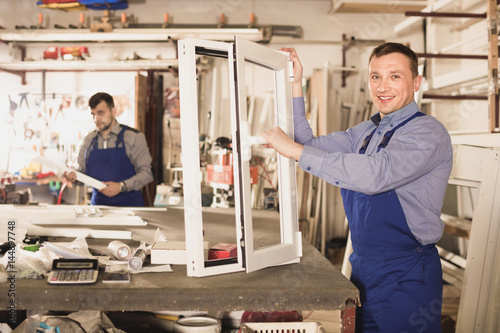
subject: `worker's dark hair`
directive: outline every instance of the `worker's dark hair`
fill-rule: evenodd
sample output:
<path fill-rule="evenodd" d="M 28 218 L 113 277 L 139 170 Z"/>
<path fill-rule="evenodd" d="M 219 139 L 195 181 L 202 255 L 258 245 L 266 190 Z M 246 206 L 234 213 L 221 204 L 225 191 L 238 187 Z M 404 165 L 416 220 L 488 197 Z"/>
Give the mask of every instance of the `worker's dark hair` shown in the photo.
<path fill-rule="evenodd" d="M 418 76 L 418 57 L 410 48 L 403 44 L 391 42 L 386 42 L 373 49 L 372 53 L 370 55 L 369 60 L 369 64 L 373 58 L 377 58 L 391 53 L 400 53 L 406 56 L 409 60 L 410 65 L 410 69 L 414 77 Z"/>
<path fill-rule="evenodd" d="M 114 103 L 113 97 L 107 93 L 103 92 L 99 92 L 95 94 L 90 98 L 88 103 L 90 108 L 93 109 L 100 103 L 103 101 L 105 102 L 110 110 L 115 106 Z"/>

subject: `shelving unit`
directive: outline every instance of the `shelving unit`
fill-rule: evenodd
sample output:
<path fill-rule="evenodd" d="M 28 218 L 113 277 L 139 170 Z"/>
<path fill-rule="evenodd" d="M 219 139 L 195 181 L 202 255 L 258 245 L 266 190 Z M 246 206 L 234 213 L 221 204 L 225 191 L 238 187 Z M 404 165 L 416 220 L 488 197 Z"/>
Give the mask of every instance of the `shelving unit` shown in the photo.
<path fill-rule="evenodd" d="M 433 30 L 433 37 L 430 41 L 426 36 L 425 50 L 428 44 L 432 50 L 419 55 L 420 59 L 425 59 L 427 68 L 430 63 L 430 69 L 426 68 L 427 74 L 422 88 L 423 92 L 423 103 L 433 103 L 439 100 L 487 100 L 487 114 L 481 112 L 481 117 L 487 116 L 487 126 L 481 124 L 480 128 L 472 126 L 469 130 L 463 130 L 463 133 L 471 132 L 482 133 L 500 133 L 500 126 L 498 76 L 498 43 L 497 0 L 483 0 L 484 6 L 480 6 L 478 1 L 474 10 L 465 10 L 459 12 L 460 7 L 466 8 L 464 4 L 458 4 L 448 0 L 440 0 L 428 6 L 420 12 L 405 12 L 410 17 L 396 26 L 394 30 L 397 34 L 408 29 L 424 18 L 429 18 L 426 24 L 428 31 Z M 443 20 L 454 23 L 450 30 L 450 41 L 454 41 L 453 34 L 461 34 L 454 38 L 460 40 L 454 44 L 448 44 L 441 48 L 438 43 L 449 42 L 439 38 L 440 34 L 438 28 Z M 449 64 L 438 63 L 435 59 L 451 59 L 460 60 L 454 70 Z M 473 45 L 472 51 L 449 53 L 452 49 L 470 50 L 465 45 Z M 486 23 L 486 33 L 480 32 L 477 27 L 479 23 Z M 476 26 L 467 35 L 460 33 L 472 26 Z M 467 105 L 469 112 L 478 112 Z M 485 11 L 481 13 L 481 7 Z M 439 18 L 441 21 L 433 21 Z M 451 68 L 448 71 L 442 69 Z"/>
<path fill-rule="evenodd" d="M 249 40 L 258 42 L 267 41 L 271 38 L 271 26 L 268 27 L 250 28 L 177 28 L 142 28 L 136 29 L 132 28 L 120 29 L 115 29 L 111 32 L 91 32 L 90 29 L 38 29 L 0 30 L 0 40 L 6 42 L 38 43 L 43 42 L 147 42 L 166 42 L 170 40 L 176 40 L 188 37 L 223 41 L 233 40 L 235 34 Z"/>
<path fill-rule="evenodd" d="M 108 32 L 94 32 L 87 28 L 69 29 L 0 29 L 0 41 L 9 44 L 12 49 L 20 49 L 21 59 L 16 61 L 0 63 L 0 70 L 13 73 L 21 76 L 24 84 L 26 72 L 35 71 L 135 71 L 143 70 L 152 71 L 168 70 L 173 66 L 177 66 L 177 59 L 139 60 L 93 61 L 25 61 L 26 49 L 34 44 L 41 45 L 45 44 L 50 45 L 68 43 L 82 43 L 98 45 L 105 43 L 119 44 L 142 43 L 159 43 L 165 45 L 171 44 L 175 48 L 175 41 L 184 38 L 195 38 L 222 41 L 232 41 L 236 35 L 251 41 L 268 43 L 273 35 L 282 36 L 287 36 L 296 38 L 301 36 L 302 31 L 300 26 L 277 26 L 273 25 L 259 26 L 251 23 L 247 25 L 224 25 L 222 17 L 219 25 L 166 25 L 161 28 L 118 28 Z"/>
<path fill-rule="evenodd" d="M 8 72 L 20 76 L 24 85 L 26 83 L 25 78 L 27 72 L 65 72 L 120 71 L 124 72 L 131 71 L 150 71 L 154 72 L 171 70 L 173 67 L 177 67 L 177 59 L 142 59 L 120 60 L 63 60 L 59 59 L 31 60 L 26 59 L 26 50 L 31 47 L 47 45 L 68 45 L 68 43 L 84 43 L 91 46 L 99 46 L 105 43 L 119 43 L 125 46 L 134 43 L 159 43 L 166 45 L 171 44 L 175 47 L 170 38 L 174 36 L 178 36 L 179 32 L 168 35 L 164 29 L 116 29 L 112 32 L 100 33 L 91 32 L 87 29 L 30 29 L 8 30 L 0 30 L 0 41 L 9 44 L 11 49 L 20 51 L 20 59 L 9 61 L 0 62 L 0 71 Z M 254 29 L 253 33 L 259 32 Z"/>
<path fill-rule="evenodd" d="M 68 61 L 64 60 L 22 61 L 4 62 L 0 64 L 0 70 L 9 71 L 24 71 L 28 72 L 33 71 L 40 71 L 44 70 L 49 71 L 121 71 L 160 70 L 167 70 L 173 66 L 177 66 L 178 62 L 177 59 L 164 59 L 160 60 L 127 60 L 105 61 L 76 60 Z"/>

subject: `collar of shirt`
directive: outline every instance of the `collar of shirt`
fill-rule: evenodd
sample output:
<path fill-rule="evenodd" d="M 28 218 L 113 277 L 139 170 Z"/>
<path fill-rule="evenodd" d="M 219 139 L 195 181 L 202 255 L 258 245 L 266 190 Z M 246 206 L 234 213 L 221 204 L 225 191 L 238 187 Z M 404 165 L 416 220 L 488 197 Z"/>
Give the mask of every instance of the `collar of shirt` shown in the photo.
<path fill-rule="evenodd" d="M 95 131 L 95 136 L 97 136 L 98 142 L 98 146 L 104 149 L 108 148 L 108 143 L 112 136 L 112 135 L 116 138 L 120 132 L 121 128 L 121 125 L 117 122 L 115 122 L 110 131 L 107 138 L 104 138 L 101 132 L 97 129 Z M 113 147 L 116 139 L 112 141 L 110 142 L 112 142 L 111 147 Z"/>
<path fill-rule="evenodd" d="M 112 127 L 110 133 L 112 133 L 116 135 L 118 135 L 121 129 L 121 127 L 120 122 L 119 124 L 117 120 L 114 125 Z"/>
<path fill-rule="evenodd" d="M 118 136 L 119 133 L 121 129 L 121 124 L 116 121 L 114 125 L 113 125 L 109 134 L 113 134 L 117 136 Z M 101 132 L 97 129 L 96 130 L 96 135 L 98 135 L 104 140 L 109 139 L 103 137 Z"/>
<path fill-rule="evenodd" d="M 408 117 L 419 111 L 419 109 L 415 101 L 412 101 L 411 103 L 400 109 L 385 116 L 381 120 L 380 113 L 375 114 L 371 117 L 371 121 L 378 127 L 382 122 L 382 125 L 392 124 L 396 125 Z"/>

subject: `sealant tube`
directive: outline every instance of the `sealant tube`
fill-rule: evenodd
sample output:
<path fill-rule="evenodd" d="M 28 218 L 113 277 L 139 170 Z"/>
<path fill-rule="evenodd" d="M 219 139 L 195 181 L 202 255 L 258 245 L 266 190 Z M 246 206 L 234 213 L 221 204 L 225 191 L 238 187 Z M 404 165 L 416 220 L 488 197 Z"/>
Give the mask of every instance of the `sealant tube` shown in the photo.
<path fill-rule="evenodd" d="M 141 248 L 138 248 L 133 256 L 129 259 L 128 263 L 130 268 L 134 270 L 139 270 L 141 269 L 146 258 L 146 253 L 145 249 Z"/>
<path fill-rule="evenodd" d="M 111 253 L 113 255 L 119 260 L 125 260 L 130 257 L 131 253 L 131 250 L 129 246 L 121 241 L 116 240 L 111 242 L 110 242 L 108 246 L 108 249 Z"/>

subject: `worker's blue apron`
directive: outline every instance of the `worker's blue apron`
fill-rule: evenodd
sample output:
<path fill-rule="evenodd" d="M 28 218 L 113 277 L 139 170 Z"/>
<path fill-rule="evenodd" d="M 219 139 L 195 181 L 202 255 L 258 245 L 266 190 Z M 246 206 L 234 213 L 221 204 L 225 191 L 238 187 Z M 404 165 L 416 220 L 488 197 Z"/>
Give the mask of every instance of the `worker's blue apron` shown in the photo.
<path fill-rule="evenodd" d="M 418 242 L 409 229 L 404 213 L 395 190 L 373 195 L 368 195 L 351 190 L 341 189 L 342 195 L 351 233 L 353 252 L 350 257 L 352 268 L 351 280 L 360 291 L 361 306 L 356 311 L 356 332 L 424 332 L 429 333 L 441 331 L 442 282 L 442 268 L 435 244 L 423 245 Z M 418 112 L 385 134 L 377 152 L 388 144 L 394 132 L 414 118 L 425 114 Z M 364 154 L 375 130 L 367 136 L 359 153 Z"/>
<path fill-rule="evenodd" d="M 86 153 L 86 174 L 103 182 L 107 181 L 120 182 L 130 178 L 136 174 L 136 172 L 130 160 L 127 155 L 123 138 L 126 126 L 123 126 L 117 138 L 114 148 L 98 149 L 97 135 L 92 141 Z M 144 206 L 144 200 L 141 192 L 137 190 L 124 192 L 112 197 L 106 196 L 94 188 L 91 201 L 92 205 L 127 206 L 125 207 Z"/>

